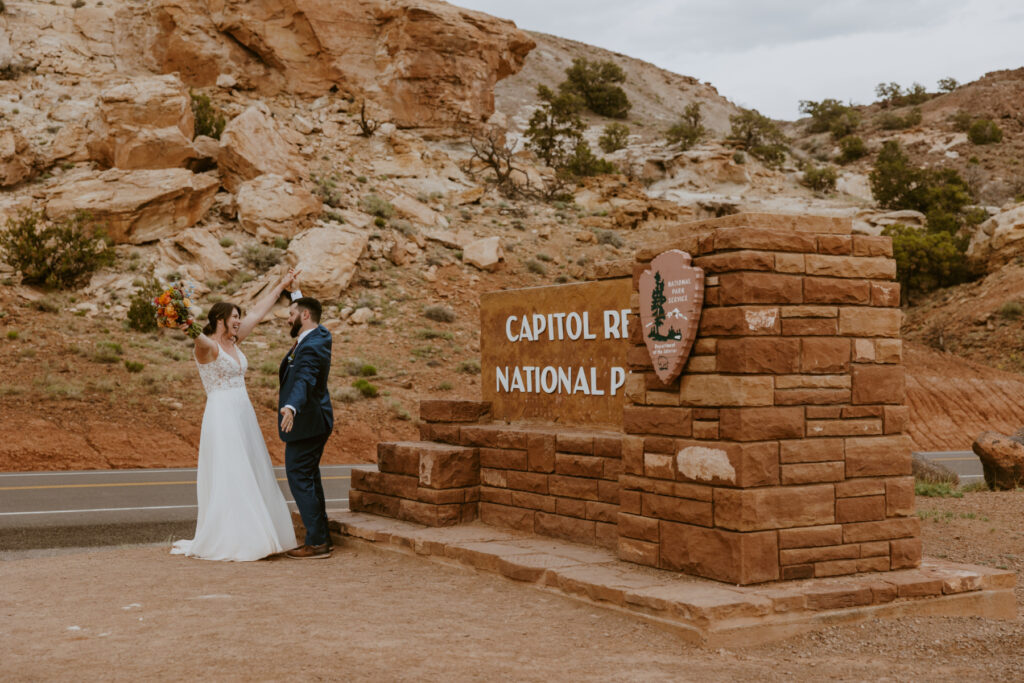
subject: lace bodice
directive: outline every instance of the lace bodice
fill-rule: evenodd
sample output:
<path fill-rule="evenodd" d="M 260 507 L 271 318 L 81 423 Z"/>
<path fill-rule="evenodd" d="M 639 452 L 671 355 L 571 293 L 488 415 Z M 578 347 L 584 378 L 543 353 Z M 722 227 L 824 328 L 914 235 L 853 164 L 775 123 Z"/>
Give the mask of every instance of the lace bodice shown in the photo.
<path fill-rule="evenodd" d="M 247 360 L 240 348 L 236 345 L 235 349 L 240 360 L 240 365 L 223 347 L 219 347 L 218 357 L 210 363 L 201 364 L 196 361 L 201 379 L 206 393 L 208 394 L 218 391 L 245 387 L 244 376 L 248 366 Z"/>

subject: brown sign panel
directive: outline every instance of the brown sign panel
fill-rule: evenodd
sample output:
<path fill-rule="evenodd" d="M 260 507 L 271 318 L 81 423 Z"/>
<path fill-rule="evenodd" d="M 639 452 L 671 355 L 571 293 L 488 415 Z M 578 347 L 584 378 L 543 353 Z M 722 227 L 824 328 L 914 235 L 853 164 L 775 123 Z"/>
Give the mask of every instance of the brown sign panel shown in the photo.
<path fill-rule="evenodd" d="M 573 425 L 621 425 L 627 367 L 628 325 L 631 279 L 622 279 L 492 292 L 481 296 L 481 342 L 482 398 L 491 402 L 493 418 L 509 420 L 534 419 Z"/>
<path fill-rule="evenodd" d="M 639 285 L 639 305 L 643 337 L 649 352 L 657 376 L 664 383 L 669 383 L 680 373 L 688 357 L 696 335 L 704 297 L 704 274 L 701 268 L 690 266 L 691 258 L 688 253 L 678 250 L 671 250 L 662 253 L 652 260 L 650 269 L 641 274 Z"/>

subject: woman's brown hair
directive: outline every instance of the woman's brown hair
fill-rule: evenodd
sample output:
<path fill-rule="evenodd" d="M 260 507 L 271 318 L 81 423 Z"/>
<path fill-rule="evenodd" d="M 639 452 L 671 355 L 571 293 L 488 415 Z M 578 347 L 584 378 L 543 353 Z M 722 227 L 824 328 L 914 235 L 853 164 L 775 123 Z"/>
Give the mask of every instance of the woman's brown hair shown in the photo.
<path fill-rule="evenodd" d="M 208 322 L 202 331 L 205 335 L 210 336 L 217 330 L 217 320 L 223 321 L 226 327 L 228 321 L 233 311 L 238 311 L 239 316 L 242 317 L 242 310 L 238 305 L 227 302 L 218 302 L 212 306 L 207 316 Z"/>

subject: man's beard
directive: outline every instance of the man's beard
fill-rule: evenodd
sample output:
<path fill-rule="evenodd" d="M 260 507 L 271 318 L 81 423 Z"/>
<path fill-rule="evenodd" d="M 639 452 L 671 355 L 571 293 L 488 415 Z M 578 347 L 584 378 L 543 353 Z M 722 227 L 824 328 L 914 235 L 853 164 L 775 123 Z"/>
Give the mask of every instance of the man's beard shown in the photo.
<path fill-rule="evenodd" d="M 290 329 L 290 336 L 293 338 L 297 338 L 301 329 L 302 325 L 301 320 L 296 320 L 292 325 Z"/>

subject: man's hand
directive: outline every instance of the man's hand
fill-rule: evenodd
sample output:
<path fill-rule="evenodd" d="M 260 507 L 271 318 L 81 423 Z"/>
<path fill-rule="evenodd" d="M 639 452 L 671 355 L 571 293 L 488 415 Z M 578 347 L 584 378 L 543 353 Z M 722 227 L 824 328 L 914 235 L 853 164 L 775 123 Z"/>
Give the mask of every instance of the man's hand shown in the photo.
<path fill-rule="evenodd" d="M 289 433 L 293 427 L 294 417 L 293 411 L 290 408 L 286 407 L 280 410 L 282 416 L 281 421 L 281 431 L 285 433 Z"/>

